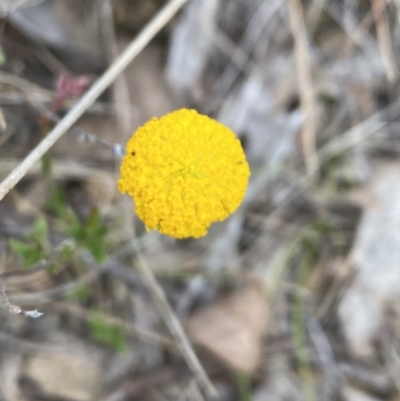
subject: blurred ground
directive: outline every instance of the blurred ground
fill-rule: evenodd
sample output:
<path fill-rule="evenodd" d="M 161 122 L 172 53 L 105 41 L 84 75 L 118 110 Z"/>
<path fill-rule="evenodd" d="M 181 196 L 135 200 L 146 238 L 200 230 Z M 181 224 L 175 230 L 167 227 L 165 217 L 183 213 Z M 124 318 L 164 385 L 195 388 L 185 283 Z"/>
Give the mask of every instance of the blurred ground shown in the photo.
<path fill-rule="evenodd" d="M 396 0 L 191 0 L 131 64 L 115 84 L 81 117 L 76 129 L 65 135 L 0 204 L 0 266 L 9 301 L 26 309 L 38 309 L 45 314 L 37 320 L 0 310 L 0 400 L 80 400 L 204 400 L 135 267 L 139 256 L 151 267 L 194 345 L 201 362 L 223 401 L 345 400 L 400 400 L 400 165 L 399 96 L 400 2 Z M 0 179 L 4 178 L 54 125 L 54 114 L 61 118 L 114 58 L 167 2 L 162 0 L 0 0 Z M 195 108 L 231 127 L 243 143 L 252 173 L 246 198 L 239 210 L 224 223 L 214 224 L 204 239 L 178 241 L 146 230 L 133 214 L 131 200 L 117 193 L 118 160 L 109 145 L 124 144 L 133 131 L 147 120 L 181 107 Z"/>

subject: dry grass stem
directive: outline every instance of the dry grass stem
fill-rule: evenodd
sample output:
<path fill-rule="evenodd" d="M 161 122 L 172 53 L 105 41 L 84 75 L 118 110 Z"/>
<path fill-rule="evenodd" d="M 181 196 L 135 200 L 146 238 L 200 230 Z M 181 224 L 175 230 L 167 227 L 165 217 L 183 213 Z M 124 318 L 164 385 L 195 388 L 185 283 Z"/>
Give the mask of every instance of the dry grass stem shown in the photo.
<path fill-rule="evenodd" d="M 119 51 L 114 25 L 112 4 L 110 0 L 98 0 L 100 4 L 100 16 L 102 36 L 107 58 L 110 64 L 117 58 Z M 126 136 L 130 131 L 130 98 L 126 79 L 124 73 L 121 73 L 116 80 L 113 87 L 114 97 L 116 103 L 118 124 L 123 135 Z"/>
<path fill-rule="evenodd" d="M 370 29 L 372 25 L 374 20 L 372 12 L 369 12 L 361 21 L 355 30 L 350 34 L 349 30 L 346 31 L 351 39 L 346 46 L 345 54 L 349 54 L 353 51 L 355 46 L 361 46 L 364 39 Z"/>
<path fill-rule="evenodd" d="M 170 0 L 150 22 L 145 27 L 141 32 L 120 55 L 97 81 L 93 85 L 80 100 L 34 149 L 28 155 L 4 180 L 0 185 L 0 200 L 2 200 L 11 189 L 22 179 L 33 164 L 37 161 L 63 136 L 94 102 L 98 97 L 120 74 L 129 64 L 147 45 L 151 40 L 171 19 L 188 0 Z"/>
<path fill-rule="evenodd" d="M 385 69 L 386 75 L 389 82 L 393 82 L 396 80 L 398 73 L 398 69 L 396 65 L 391 42 L 388 18 L 386 10 L 386 0 L 371 0 L 371 4 L 372 10 L 376 25 L 377 35 L 383 62 Z"/>
<path fill-rule="evenodd" d="M 318 169 L 318 160 L 316 154 L 316 126 L 315 103 L 314 93 L 311 75 L 311 65 L 306 31 L 302 6 L 300 0 L 289 0 L 289 6 L 290 22 L 294 40 L 294 49 L 298 75 L 299 91 L 300 101 L 304 116 L 304 120 L 301 138 L 304 157 L 307 171 L 310 176 L 314 176 Z"/>
<path fill-rule="evenodd" d="M 156 279 L 152 271 L 142 256 L 138 255 L 138 262 L 136 266 L 146 285 L 158 309 L 163 317 L 183 356 L 186 362 L 190 368 L 197 382 L 206 395 L 208 400 L 218 400 L 218 394 L 193 349 L 177 317 L 169 304 L 163 291 Z"/>

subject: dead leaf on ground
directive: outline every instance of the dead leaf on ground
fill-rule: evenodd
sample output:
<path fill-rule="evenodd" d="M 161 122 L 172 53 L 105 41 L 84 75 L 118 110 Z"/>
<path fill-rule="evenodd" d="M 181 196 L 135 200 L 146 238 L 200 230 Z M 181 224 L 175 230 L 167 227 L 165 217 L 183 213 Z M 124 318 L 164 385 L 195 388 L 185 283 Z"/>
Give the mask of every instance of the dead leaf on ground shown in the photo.
<path fill-rule="evenodd" d="M 213 353 L 225 363 L 237 370 L 250 374 L 258 368 L 262 360 L 263 348 L 262 341 L 268 321 L 269 312 L 267 303 L 261 289 L 256 286 L 247 286 L 227 298 L 219 301 L 192 316 L 189 320 L 187 328 L 189 334 L 193 341 L 203 346 Z"/>

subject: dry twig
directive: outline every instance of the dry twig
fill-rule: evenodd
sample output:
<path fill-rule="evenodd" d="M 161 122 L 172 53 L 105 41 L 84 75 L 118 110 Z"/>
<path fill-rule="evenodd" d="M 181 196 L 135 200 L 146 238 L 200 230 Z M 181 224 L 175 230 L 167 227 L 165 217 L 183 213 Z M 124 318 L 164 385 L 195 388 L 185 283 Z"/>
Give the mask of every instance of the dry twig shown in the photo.
<path fill-rule="evenodd" d="M 207 375 L 204 369 L 196 355 L 178 319 L 168 302 L 164 293 L 154 276 L 152 271 L 142 256 L 139 253 L 136 266 L 144 281 L 147 286 L 156 305 L 163 317 L 183 356 L 191 370 L 197 382 L 205 392 L 209 400 L 218 400 L 218 394 Z"/>
<path fill-rule="evenodd" d="M 103 41 L 108 61 L 111 63 L 118 57 L 118 46 L 114 27 L 113 12 L 112 5 L 110 0 L 99 0 L 100 18 Z M 124 73 L 122 73 L 116 80 L 113 88 L 115 101 L 117 108 L 117 120 L 123 135 L 127 135 L 130 130 L 130 99 L 126 79 Z"/>
<path fill-rule="evenodd" d="M 0 297 L 2 306 L 4 307 L 7 312 L 14 315 L 18 314 L 22 314 L 33 318 L 37 318 L 43 315 L 44 314 L 40 312 L 36 309 L 37 310 L 22 310 L 21 306 L 15 305 L 10 303 L 7 296 L 5 286 L 2 275 L 0 273 Z"/>
<path fill-rule="evenodd" d="M 393 82 L 397 79 L 398 72 L 393 53 L 390 37 L 390 33 L 388 20 L 386 10 L 386 0 L 371 0 L 371 5 L 376 25 L 377 33 L 378 40 L 381 54 L 386 73 L 387 78 L 389 82 Z"/>
<path fill-rule="evenodd" d="M 304 18 L 302 6 L 300 0 L 289 0 L 289 10 L 291 27 L 294 39 L 294 46 L 296 62 L 297 66 L 300 100 L 304 116 L 304 120 L 302 132 L 302 145 L 305 162 L 308 174 L 312 176 L 318 171 L 318 161 L 315 148 L 316 134 L 316 128 L 315 103 L 314 94 L 311 76 L 310 61 L 306 31 L 304 23 Z"/>

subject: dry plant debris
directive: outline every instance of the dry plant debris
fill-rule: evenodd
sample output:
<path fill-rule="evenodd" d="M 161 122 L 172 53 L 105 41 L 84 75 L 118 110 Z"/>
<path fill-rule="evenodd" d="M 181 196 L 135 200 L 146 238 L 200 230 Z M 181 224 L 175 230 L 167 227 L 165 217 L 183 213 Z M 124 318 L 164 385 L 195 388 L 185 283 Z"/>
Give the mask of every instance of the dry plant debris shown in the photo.
<path fill-rule="evenodd" d="M 92 395 L 100 385 L 103 379 L 103 374 L 98 365 L 99 361 L 90 356 L 85 349 L 81 348 L 81 352 L 72 354 L 44 355 L 37 355 L 29 361 L 29 363 L 25 368 L 25 374 L 31 378 L 39 387 L 42 393 L 51 395 L 53 397 L 65 397 L 72 398 L 78 401 L 88 401 L 92 399 Z M 81 372 L 85 372 L 84 376 Z"/>
<path fill-rule="evenodd" d="M 249 374 L 253 374 L 262 362 L 263 352 L 263 341 L 267 327 L 269 315 L 268 305 L 260 287 L 252 285 L 243 288 L 226 298 L 218 301 L 190 317 L 187 325 L 188 333 L 193 340 L 210 351 L 225 363 L 237 370 Z"/>

